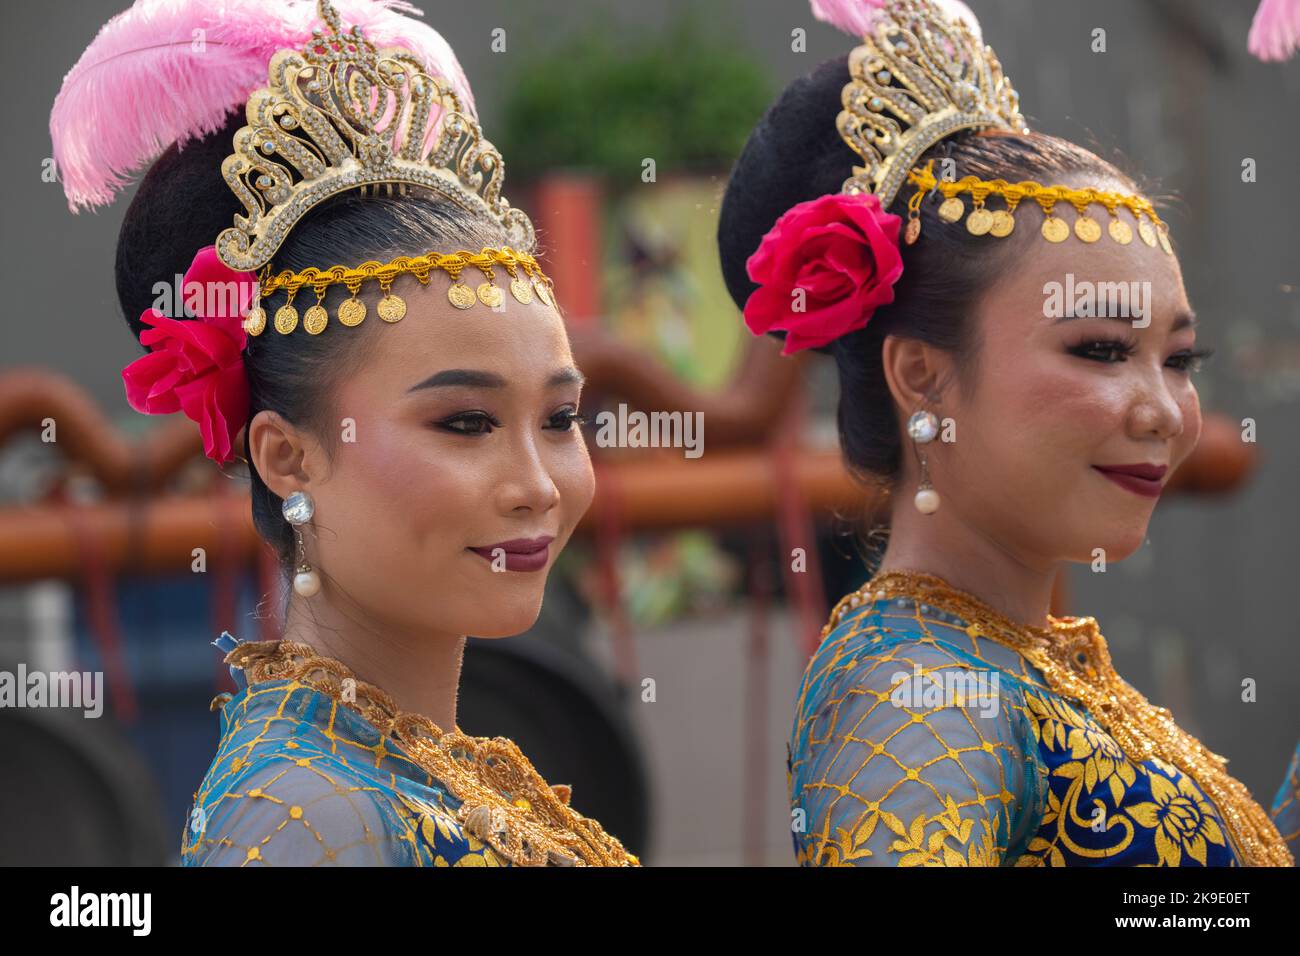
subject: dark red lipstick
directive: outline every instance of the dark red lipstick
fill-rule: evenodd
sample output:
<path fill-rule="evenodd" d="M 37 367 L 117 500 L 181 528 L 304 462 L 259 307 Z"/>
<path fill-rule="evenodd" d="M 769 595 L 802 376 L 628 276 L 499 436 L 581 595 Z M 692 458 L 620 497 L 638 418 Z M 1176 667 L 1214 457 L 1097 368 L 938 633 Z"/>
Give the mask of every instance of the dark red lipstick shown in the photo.
<path fill-rule="evenodd" d="M 498 557 L 503 557 L 505 570 L 516 571 L 539 571 L 547 565 L 549 558 L 549 544 L 555 537 L 548 535 L 529 539 L 513 539 L 496 543 L 482 547 L 473 547 L 468 549 L 480 555 L 492 565 Z"/>
<path fill-rule="evenodd" d="M 1135 493 L 1148 497 L 1159 497 L 1163 487 L 1162 480 L 1168 465 L 1138 464 L 1110 466 L 1092 466 L 1099 472 L 1117 484 Z"/>

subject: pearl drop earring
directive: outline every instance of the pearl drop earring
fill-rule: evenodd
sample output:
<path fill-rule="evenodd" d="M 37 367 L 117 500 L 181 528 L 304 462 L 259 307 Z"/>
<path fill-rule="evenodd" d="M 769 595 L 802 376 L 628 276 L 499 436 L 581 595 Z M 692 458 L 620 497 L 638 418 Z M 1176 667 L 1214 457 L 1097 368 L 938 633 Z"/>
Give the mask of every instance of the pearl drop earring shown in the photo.
<path fill-rule="evenodd" d="M 918 511 L 924 514 L 931 514 L 938 510 L 940 503 L 940 497 L 930 484 L 926 460 L 919 447 L 934 440 L 938 433 L 939 420 L 933 413 L 926 410 L 918 410 L 910 417 L 907 427 L 908 432 L 913 441 L 920 464 L 921 473 L 919 487 L 914 499 L 914 504 Z"/>
<path fill-rule="evenodd" d="M 303 597 L 310 598 L 319 592 L 321 584 L 319 575 L 306 561 L 304 545 L 301 526 L 310 521 L 314 513 L 314 502 L 310 495 L 302 491 L 294 491 L 283 502 L 282 511 L 285 518 L 294 528 L 297 547 L 297 568 L 293 582 L 294 591 Z"/>

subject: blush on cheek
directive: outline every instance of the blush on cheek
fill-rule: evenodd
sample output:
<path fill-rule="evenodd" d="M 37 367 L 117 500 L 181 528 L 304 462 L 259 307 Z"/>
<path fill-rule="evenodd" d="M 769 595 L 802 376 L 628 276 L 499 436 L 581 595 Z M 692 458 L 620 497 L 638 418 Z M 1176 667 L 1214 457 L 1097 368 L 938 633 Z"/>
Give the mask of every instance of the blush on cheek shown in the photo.
<path fill-rule="evenodd" d="M 1019 421 L 1049 448 L 1057 447 L 1084 458 L 1091 454 L 1092 448 L 1123 428 L 1127 399 L 1120 382 L 1099 380 L 1096 375 L 1072 374 L 1068 365 L 1063 370 L 1058 366 L 1043 374 L 1022 376 L 1022 382 Z"/>
<path fill-rule="evenodd" d="M 395 525 L 398 530 L 419 537 L 432 531 L 461 533 L 455 529 L 469 525 L 481 504 L 481 485 L 475 466 L 455 450 L 452 444 L 425 430 L 373 424 L 367 438 L 350 447 L 345 466 L 353 477 L 350 483 L 357 497 L 377 504 L 382 512 L 378 519 L 381 526 Z M 376 510 L 362 506 L 361 511 Z"/>

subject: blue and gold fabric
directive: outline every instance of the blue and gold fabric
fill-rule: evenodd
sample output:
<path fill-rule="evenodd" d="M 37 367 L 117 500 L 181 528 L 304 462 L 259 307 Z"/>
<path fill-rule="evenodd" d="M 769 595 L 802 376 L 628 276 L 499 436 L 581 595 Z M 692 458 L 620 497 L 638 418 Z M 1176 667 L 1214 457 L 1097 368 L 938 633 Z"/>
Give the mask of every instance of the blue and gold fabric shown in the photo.
<path fill-rule="evenodd" d="M 239 693 L 219 695 L 212 707 L 220 706 L 220 742 L 214 759 L 196 794 L 182 840 L 182 866 L 307 866 L 311 865 L 456 866 L 501 866 L 521 863 L 567 865 L 635 865 L 637 860 L 594 822 L 567 808 L 568 787 L 548 787 L 508 740 L 445 735 L 452 743 L 438 765 L 449 769 L 442 777 L 430 772 L 426 757 L 439 746 L 410 732 L 412 721 L 433 728 L 425 719 L 398 713 L 379 689 L 354 679 L 340 662 L 314 655 L 306 646 L 280 642 L 241 642 L 225 631 L 214 644 L 224 652 Z M 362 714 L 373 712 L 375 699 L 383 701 L 392 726 L 382 729 Z M 485 785 L 461 765 L 498 780 L 510 780 L 509 794 Z M 472 808 L 456 795 L 455 782 L 476 801 Z M 258 677 L 244 675 L 256 659 Z M 551 808 L 548 819 L 539 817 L 543 803 Z"/>
<path fill-rule="evenodd" d="M 1050 628 L 1026 628 L 932 574 L 896 571 L 878 575 L 838 604 L 800 686 L 787 763 L 795 854 L 802 865 L 937 866 L 1196 866 L 1293 865 L 1300 811 L 1297 807 L 1299 748 L 1270 815 L 1224 769 L 1225 760 L 1179 729 L 1166 709 L 1154 707 L 1115 672 L 1094 618 L 1049 617 Z"/>

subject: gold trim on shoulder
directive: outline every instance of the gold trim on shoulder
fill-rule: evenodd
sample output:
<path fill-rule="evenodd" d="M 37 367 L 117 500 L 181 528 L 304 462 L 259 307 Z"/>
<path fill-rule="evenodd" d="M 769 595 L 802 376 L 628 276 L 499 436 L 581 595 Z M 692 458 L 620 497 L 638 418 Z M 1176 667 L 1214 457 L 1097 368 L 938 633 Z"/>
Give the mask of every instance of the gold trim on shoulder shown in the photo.
<path fill-rule="evenodd" d="M 289 678 L 321 691 L 363 717 L 384 735 L 391 735 L 417 765 L 441 782 L 461 804 L 456 815 L 465 830 L 517 865 L 638 866 L 640 861 L 594 820 L 582 816 L 569 806 L 570 789 L 563 785 L 549 786 L 513 742 L 505 738 L 475 738 L 458 731 L 445 732 L 423 715 L 401 712 L 381 688 L 356 678 L 343 662 L 318 654 L 307 644 L 283 640 L 243 642 L 225 656 L 226 663 L 244 670 L 249 684 Z M 343 692 L 343 681 L 352 681 L 348 695 Z"/>

